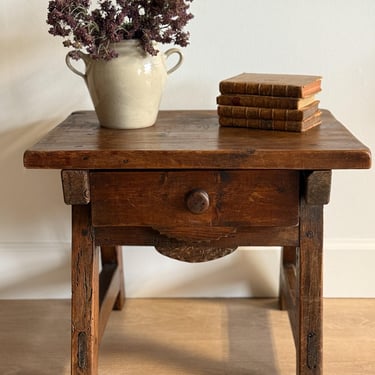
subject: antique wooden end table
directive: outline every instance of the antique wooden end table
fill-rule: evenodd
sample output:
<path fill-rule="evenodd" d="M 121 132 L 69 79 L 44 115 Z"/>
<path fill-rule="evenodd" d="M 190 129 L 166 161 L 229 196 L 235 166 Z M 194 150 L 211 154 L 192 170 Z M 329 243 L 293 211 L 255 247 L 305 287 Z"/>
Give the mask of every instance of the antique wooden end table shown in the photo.
<path fill-rule="evenodd" d="M 332 169 L 369 169 L 371 162 L 371 152 L 327 111 L 323 109 L 321 126 L 303 133 L 294 133 L 218 127 L 216 111 L 162 111 L 154 127 L 135 130 L 113 130 L 101 128 L 93 111 L 75 112 L 31 148 L 24 153 L 24 165 L 28 168 L 61 169 L 65 203 L 72 206 L 72 304 L 71 327 L 71 373 L 96 375 L 98 370 L 98 347 L 112 309 L 121 309 L 125 299 L 121 245 L 151 245 L 163 254 L 187 261 L 205 261 L 228 254 L 240 245 L 279 246 L 283 248 L 280 277 L 280 307 L 288 310 L 296 348 L 297 375 L 322 375 L 322 276 L 323 206 L 329 202 Z M 102 266 L 99 274 L 99 256 Z"/>

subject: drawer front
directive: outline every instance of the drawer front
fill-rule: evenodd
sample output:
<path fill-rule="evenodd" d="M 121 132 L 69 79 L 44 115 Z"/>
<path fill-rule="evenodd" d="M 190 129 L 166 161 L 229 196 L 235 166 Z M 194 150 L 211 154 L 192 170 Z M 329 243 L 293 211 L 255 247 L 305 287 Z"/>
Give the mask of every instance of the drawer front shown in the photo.
<path fill-rule="evenodd" d="M 224 227 L 255 226 L 292 226 L 298 224 L 299 180 L 298 171 L 260 170 L 240 171 L 137 171 L 91 172 L 90 177 L 91 200 L 92 206 L 92 220 L 94 226 L 147 226 L 155 228 L 182 227 Z"/>

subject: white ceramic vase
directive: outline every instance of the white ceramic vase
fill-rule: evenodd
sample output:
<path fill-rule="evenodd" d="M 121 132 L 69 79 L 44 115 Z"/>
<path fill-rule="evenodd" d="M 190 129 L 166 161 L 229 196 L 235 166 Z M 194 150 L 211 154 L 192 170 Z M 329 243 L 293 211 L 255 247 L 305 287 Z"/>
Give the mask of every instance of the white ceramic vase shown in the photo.
<path fill-rule="evenodd" d="M 152 126 L 156 121 L 167 75 L 179 68 L 183 61 L 183 56 L 180 50 L 176 48 L 169 49 L 165 53 L 160 52 L 155 56 L 145 53 L 138 40 L 126 40 L 112 45 L 119 56 L 109 61 L 92 59 L 88 54 L 80 53 L 81 58 L 85 64 L 85 73 L 81 72 L 73 66 L 69 53 L 66 58 L 66 63 L 69 69 L 84 79 L 88 88 L 97 115 L 101 126 L 108 128 L 123 129 L 134 129 Z M 178 54 L 178 62 L 167 71 L 166 59 L 174 53 Z"/>

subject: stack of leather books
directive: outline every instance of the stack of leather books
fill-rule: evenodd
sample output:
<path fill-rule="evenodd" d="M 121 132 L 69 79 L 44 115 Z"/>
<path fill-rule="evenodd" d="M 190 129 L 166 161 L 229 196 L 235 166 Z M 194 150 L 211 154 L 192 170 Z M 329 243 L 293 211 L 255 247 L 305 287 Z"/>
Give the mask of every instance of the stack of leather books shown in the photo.
<path fill-rule="evenodd" d="M 297 132 L 302 132 L 317 126 L 321 124 L 321 113 L 319 109 L 319 101 L 314 96 L 321 91 L 321 77 L 308 75 L 265 74 L 251 73 L 244 73 L 224 80 L 219 83 L 220 94 L 217 98 L 219 120 L 220 126 L 227 126 Z"/>

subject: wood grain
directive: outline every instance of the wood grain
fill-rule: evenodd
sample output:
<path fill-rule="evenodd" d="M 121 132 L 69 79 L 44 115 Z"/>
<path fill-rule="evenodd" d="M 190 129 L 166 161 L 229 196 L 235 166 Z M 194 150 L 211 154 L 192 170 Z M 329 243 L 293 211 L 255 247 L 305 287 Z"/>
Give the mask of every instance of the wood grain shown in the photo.
<path fill-rule="evenodd" d="M 90 205 L 76 205 L 72 207 L 72 298 L 71 317 L 71 375 L 90 375 L 97 374 L 99 338 L 99 249 L 94 244 L 90 221 Z"/>
<path fill-rule="evenodd" d="M 186 171 L 156 172 L 148 171 L 136 172 L 90 172 L 92 204 L 92 218 L 94 226 L 125 226 L 178 227 L 188 226 L 193 227 L 210 226 L 237 227 L 242 225 L 253 226 L 290 226 L 298 224 L 299 174 L 295 171 Z M 202 189 L 208 194 L 210 203 L 206 210 L 200 214 L 193 214 L 186 205 L 186 197 L 194 189 Z"/>
<path fill-rule="evenodd" d="M 122 251 L 122 246 L 102 246 L 100 252 L 101 256 L 101 260 L 102 266 L 107 265 L 111 266 L 115 266 L 118 270 L 120 275 L 120 279 L 118 287 L 118 294 L 115 303 L 113 307 L 116 310 L 120 310 L 123 308 L 125 301 L 125 292 L 124 275 L 124 271 Z"/>
<path fill-rule="evenodd" d="M 234 252 L 238 248 L 222 248 L 214 247 L 213 245 L 209 246 L 199 245 L 189 243 L 176 246 L 177 245 L 172 243 L 169 245 L 156 245 L 155 248 L 158 252 L 165 256 L 178 260 L 190 263 L 195 263 L 206 262 L 220 258 L 230 254 Z"/>
<path fill-rule="evenodd" d="M 314 170 L 329 169 L 346 169 L 369 168 L 371 164 L 370 150 L 359 141 L 339 122 L 328 111 L 322 110 L 322 125 L 303 134 L 295 134 L 246 129 L 220 128 L 216 111 L 161 111 L 156 125 L 150 128 L 135 130 L 113 130 L 100 128 L 94 112 L 78 112 L 70 116 L 35 145 L 24 153 L 24 165 L 28 168 L 85 169 L 137 169 L 141 168 L 158 169 L 192 168 L 233 169 L 306 169 Z"/>
<path fill-rule="evenodd" d="M 90 201 L 90 194 L 89 175 L 88 171 L 82 170 L 62 170 L 61 175 L 63 191 L 64 198 L 64 202 L 69 205 L 82 204 L 88 204 Z"/>
<path fill-rule="evenodd" d="M 299 229 L 297 225 L 292 227 L 243 227 L 239 228 L 234 232 L 219 238 L 220 246 L 230 247 L 237 246 L 298 246 L 298 241 Z M 170 246 L 174 239 L 166 236 L 161 234 L 156 230 L 146 227 L 99 227 L 94 228 L 96 244 L 100 245 L 146 245 L 150 246 L 159 245 L 163 246 L 166 245 Z M 209 236 L 210 232 L 209 228 L 205 228 L 199 235 L 199 241 L 210 240 L 212 245 L 215 241 Z M 193 233 L 194 228 L 188 227 L 182 232 L 177 235 L 181 235 L 187 240 L 189 233 Z M 197 237 L 193 234 L 190 234 L 190 240 L 194 242 L 192 238 Z M 180 244 L 176 239 L 176 247 Z M 176 231 L 171 230 L 175 236 Z"/>
<path fill-rule="evenodd" d="M 298 251 L 296 273 L 296 328 L 297 375 L 318 375 L 322 374 L 323 349 L 322 312 L 322 299 L 323 295 L 322 280 L 323 240 L 323 205 L 308 205 L 302 198 L 301 207 L 300 244 Z"/>
<path fill-rule="evenodd" d="M 305 174 L 304 193 L 307 204 L 314 205 L 328 204 L 330 199 L 331 183 L 332 175 L 332 171 L 307 171 Z"/>

